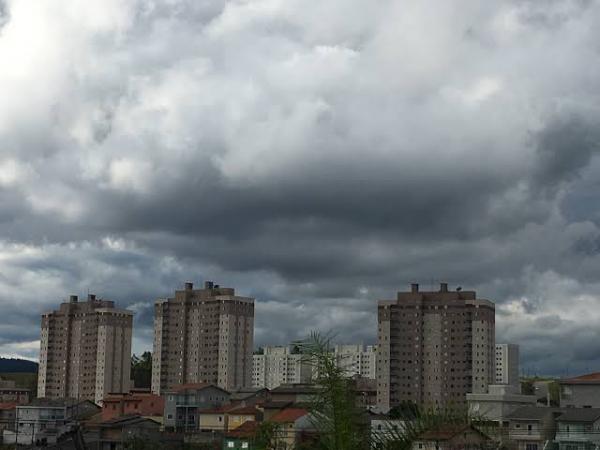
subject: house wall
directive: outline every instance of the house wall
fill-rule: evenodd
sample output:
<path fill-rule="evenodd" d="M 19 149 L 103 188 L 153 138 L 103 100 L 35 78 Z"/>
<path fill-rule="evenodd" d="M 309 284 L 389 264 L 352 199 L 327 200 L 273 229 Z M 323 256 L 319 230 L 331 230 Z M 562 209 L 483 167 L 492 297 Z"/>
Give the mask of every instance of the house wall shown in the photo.
<path fill-rule="evenodd" d="M 562 407 L 572 407 L 581 408 L 585 407 L 600 408 L 600 384 L 580 385 L 575 384 L 571 385 L 565 384 L 561 384 L 560 403 Z"/>

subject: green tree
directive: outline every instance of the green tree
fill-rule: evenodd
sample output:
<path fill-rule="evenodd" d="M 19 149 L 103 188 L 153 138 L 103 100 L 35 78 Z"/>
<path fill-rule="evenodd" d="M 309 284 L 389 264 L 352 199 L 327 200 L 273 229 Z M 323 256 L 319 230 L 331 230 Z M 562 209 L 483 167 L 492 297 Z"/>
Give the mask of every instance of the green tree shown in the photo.
<path fill-rule="evenodd" d="M 343 370 L 338 366 L 329 338 L 313 332 L 309 338 L 305 341 L 298 343 L 299 350 L 307 362 L 312 365 L 317 374 L 315 380 L 318 391 L 311 402 L 310 411 L 313 424 L 318 433 L 316 442 L 311 443 L 311 448 L 322 450 L 364 450 L 369 448 L 369 429 L 364 412 L 357 405 L 352 380 L 346 377 Z"/>
<path fill-rule="evenodd" d="M 146 351 L 139 357 L 133 353 L 131 360 L 131 377 L 134 381 L 134 387 L 141 388 L 151 388 L 152 358 L 152 352 Z"/>

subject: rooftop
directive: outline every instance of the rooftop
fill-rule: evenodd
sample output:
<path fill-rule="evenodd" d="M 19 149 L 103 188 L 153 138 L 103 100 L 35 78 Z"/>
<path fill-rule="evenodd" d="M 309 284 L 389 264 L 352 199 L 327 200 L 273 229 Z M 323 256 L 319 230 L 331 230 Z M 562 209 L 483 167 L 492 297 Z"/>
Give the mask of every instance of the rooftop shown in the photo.
<path fill-rule="evenodd" d="M 301 408 L 288 408 L 279 412 L 272 417 L 271 417 L 270 421 L 277 423 L 287 423 L 294 422 L 298 419 L 308 414 L 308 410 Z"/>
<path fill-rule="evenodd" d="M 507 415 L 507 419 L 518 420 L 532 420 L 536 421 L 544 419 L 548 414 L 555 413 L 560 413 L 563 411 L 558 408 L 554 408 L 531 406 L 525 406 L 518 409 Z"/>
<path fill-rule="evenodd" d="M 255 436 L 259 426 L 258 422 L 254 421 L 247 421 L 235 429 L 231 431 L 226 434 L 227 437 L 246 438 L 251 438 Z"/>
<path fill-rule="evenodd" d="M 218 389 L 228 394 L 229 392 L 215 385 L 207 383 L 189 383 L 185 384 L 177 385 L 171 387 L 171 389 L 167 392 L 178 393 L 188 390 L 200 390 L 211 387 Z"/>
<path fill-rule="evenodd" d="M 483 433 L 469 425 L 463 425 L 447 425 L 435 430 L 426 431 L 419 436 L 419 440 L 433 440 L 440 441 L 449 440 L 459 434 L 464 432 L 468 430 L 475 432 L 483 437 L 488 438 Z"/>
<path fill-rule="evenodd" d="M 563 412 L 557 419 L 557 421 L 562 422 L 594 422 L 600 418 L 600 408 L 567 408 L 563 410 Z"/>
<path fill-rule="evenodd" d="M 563 379 L 559 380 L 559 384 L 600 384 L 600 372 L 591 373 L 571 378 Z"/>

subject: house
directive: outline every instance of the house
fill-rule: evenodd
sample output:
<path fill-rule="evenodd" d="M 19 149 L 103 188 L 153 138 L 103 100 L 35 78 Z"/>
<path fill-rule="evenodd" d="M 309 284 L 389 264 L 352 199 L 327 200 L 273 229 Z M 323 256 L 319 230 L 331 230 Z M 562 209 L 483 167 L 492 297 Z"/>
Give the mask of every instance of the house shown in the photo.
<path fill-rule="evenodd" d="M 13 387 L 0 387 L 0 403 L 6 403 L 15 402 L 19 404 L 25 404 L 29 403 L 31 391 L 28 389 L 20 388 L 12 386 Z"/>
<path fill-rule="evenodd" d="M 568 408 L 556 419 L 557 427 L 555 440 L 559 446 L 559 450 L 591 450 L 600 448 L 600 409 L 596 408 Z"/>
<path fill-rule="evenodd" d="M 475 428 L 471 425 L 446 425 L 434 430 L 426 431 L 417 437 L 412 446 L 412 450 L 453 450 L 457 449 L 466 450 L 475 449 L 479 450 L 490 442 L 490 438 Z"/>
<path fill-rule="evenodd" d="M 158 442 L 161 438 L 160 428 L 161 424 L 153 419 L 136 415 L 128 415 L 117 417 L 100 423 L 98 429 L 98 446 L 94 448 L 101 450 L 121 450 L 125 449 L 130 441 L 137 439 L 153 442 Z"/>
<path fill-rule="evenodd" d="M 235 391 L 230 394 L 230 401 L 233 403 L 239 403 L 245 406 L 248 406 L 264 402 L 270 400 L 270 391 L 265 388 L 258 388 L 242 388 Z"/>
<path fill-rule="evenodd" d="M 16 409 L 17 403 L 11 402 L 13 403 L 0 403 L 0 434 L 5 430 L 15 431 Z"/>
<path fill-rule="evenodd" d="M 515 444 L 515 450 L 543 450 L 547 443 L 554 440 L 556 429 L 556 418 L 561 414 L 561 410 L 557 408 L 553 408 L 532 406 L 527 406 L 518 409 L 507 415 L 506 419 L 509 423 L 508 434 L 509 440 Z"/>
<path fill-rule="evenodd" d="M 259 425 L 259 423 L 255 421 L 249 421 L 234 430 L 226 433 L 223 440 L 222 450 L 255 450 L 255 445 L 254 441 L 256 436 Z"/>
<path fill-rule="evenodd" d="M 371 439 L 374 445 L 374 448 L 378 448 L 383 447 L 383 443 L 396 433 L 400 433 L 406 426 L 406 420 L 393 419 L 387 415 L 376 413 L 371 411 L 367 411 L 367 417 L 370 424 L 371 434 Z"/>
<path fill-rule="evenodd" d="M 283 384 L 275 388 L 270 391 L 270 398 L 272 402 L 282 402 L 305 403 L 311 402 L 319 393 L 319 389 L 315 385 L 299 383 L 297 384 Z"/>
<path fill-rule="evenodd" d="M 128 393 L 111 393 L 103 399 L 102 406 L 102 420 L 107 421 L 114 418 L 127 415 L 137 415 L 151 417 L 162 416 L 164 411 L 165 402 L 163 397 L 147 392 L 132 391 Z"/>
<path fill-rule="evenodd" d="M 42 440 L 53 444 L 63 433 L 70 431 L 70 424 L 74 421 L 84 419 L 100 412 L 100 407 L 88 400 L 81 401 L 69 398 L 61 399 L 37 398 L 27 405 L 16 405 L 16 412 L 15 435 L 4 434 L 4 443 L 23 443 L 27 444 Z"/>
<path fill-rule="evenodd" d="M 278 427 L 276 432 L 277 448 L 283 450 L 294 449 L 300 443 L 310 440 L 316 433 L 312 418 L 307 410 L 303 408 L 297 408 L 291 407 L 281 411 L 270 418 L 270 422 L 274 423 Z"/>
<path fill-rule="evenodd" d="M 536 395 L 521 395 L 519 388 L 511 385 L 488 385 L 488 393 L 468 393 L 466 396 L 468 406 L 469 414 L 473 419 L 494 422 L 504 426 L 508 425 L 507 416 L 514 411 L 525 406 L 536 406 Z"/>
<path fill-rule="evenodd" d="M 256 406 L 231 405 L 227 405 L 219 408 L 203 410 L 198 410 L 198 430 L 202 432 L 227 432 L 235 430 L 246 422 L 251 421 L 262 421 L 263 417 L 263 413 Z"/>
<path fill-rule="evenodd" d="M 214 385 L 203 383 L 181 384 L 165 392 L 164 423 L 165 429 L 180 431 L 195 431 L 198 427 L 198 411 L 202 409 L 209 409 L 218 408 L 225 404 L 229 403 L 230 393 Z"/>
<path fill-rule="evenodd" d="M 560 390 L 560 403 L 561 407 L 590 408 L 600 408 L 600 372 L 596 372 L 572 378 L 564 379 L 559 380 Z"/>

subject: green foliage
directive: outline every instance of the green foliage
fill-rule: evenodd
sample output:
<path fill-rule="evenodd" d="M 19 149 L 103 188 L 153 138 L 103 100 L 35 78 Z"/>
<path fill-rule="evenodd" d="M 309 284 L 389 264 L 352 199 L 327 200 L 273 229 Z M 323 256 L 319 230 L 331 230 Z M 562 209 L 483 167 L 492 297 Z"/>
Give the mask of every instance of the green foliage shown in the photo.
<path fill-rule="evenodd" d="M 266 421 L 259 424 L 256 435 L 254 441 L 254 448 L 257 450 L 272 450 L 276 449 L 277 439 L 277 433 L 279 429 L 279 425 L 272 422 Z"/>
<path fill-rule="evenodd" d="M 363 450 L 369 448 L 369 425 L 365 418 L 364 412 L 357 407 L 352 381 L 344 376 L 344 371 L 338 366 L 335 355 L 331 350 L 330 338 L 322 336 L 318 333 L 312 333 L 309 339 L 298 344 L 300 352 L 304 355 L 304 359 L 315 368 L 317 373 L 316 382 L 319 392 L 311 402 L 311 415 L 314 426 L 318 432 L 318 437 L 311 447 L 316 450 Z"/>
<path fill-rule="evenodd" d="M 152 358 L 152 352 L 146 351 L 139 357 L 133 353 L 131 360 L 131 377 L 134 381 L 134 387 L 139 388 L 151 388 Z"/>

